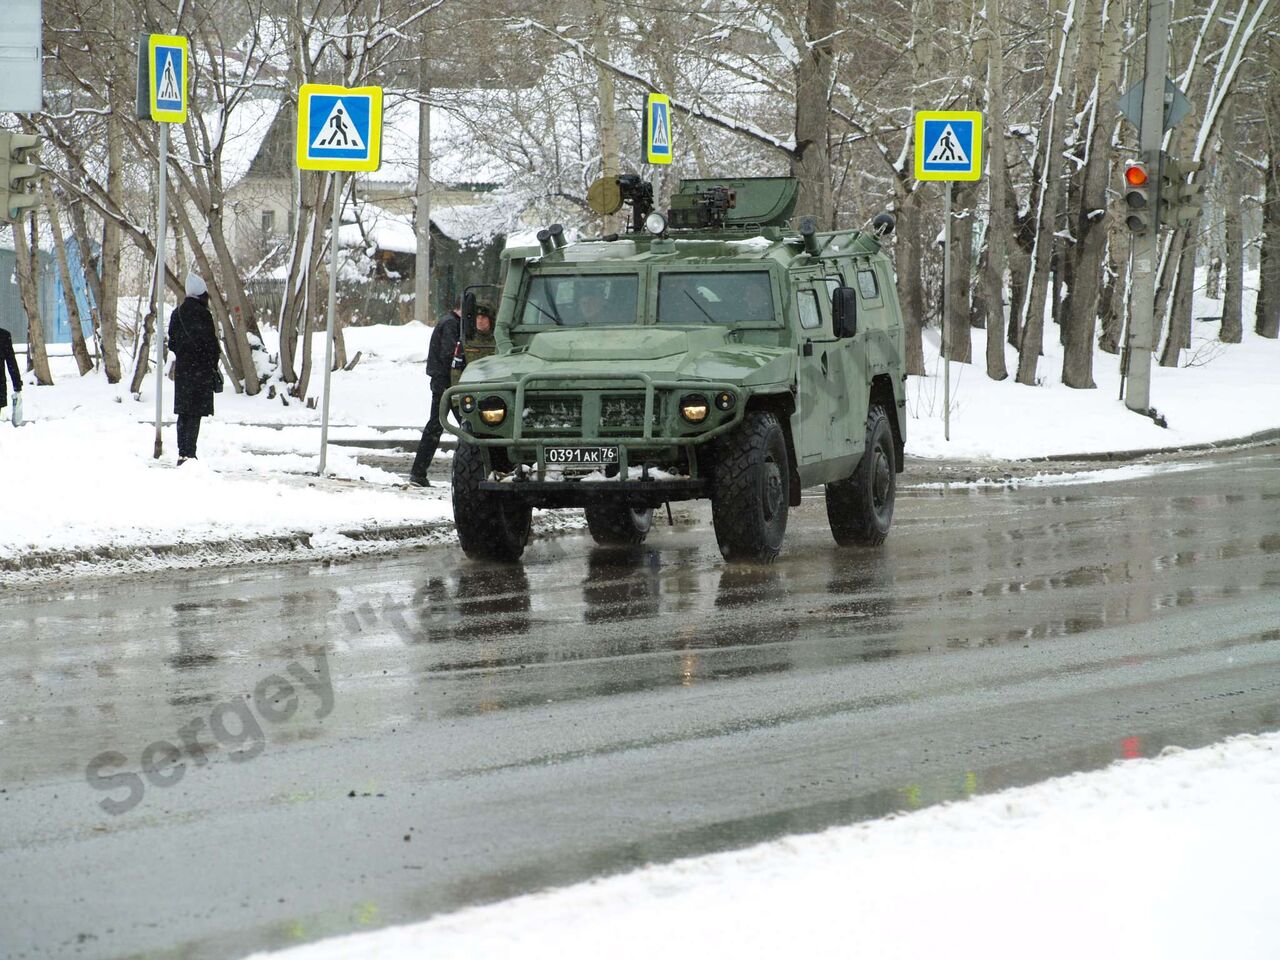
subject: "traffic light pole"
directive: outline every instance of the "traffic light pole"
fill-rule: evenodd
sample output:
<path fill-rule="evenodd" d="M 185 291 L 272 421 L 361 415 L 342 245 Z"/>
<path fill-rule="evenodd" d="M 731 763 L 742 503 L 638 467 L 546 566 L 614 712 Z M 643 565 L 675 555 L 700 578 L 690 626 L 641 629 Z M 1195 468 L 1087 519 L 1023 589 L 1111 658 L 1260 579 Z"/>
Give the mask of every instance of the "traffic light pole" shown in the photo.
<path fill-rule="evenodd" d="M 155 282 L 155 313 L 154 330 L 155 352 L 155 436 L 153 457 L 159 459 L 162 455 L 163 382 L 165 347 L 165 330 L 163 320 L 165 263 L 167 255 L 167 167 L 169 132 L 169 123 L 162 121 L 159 125 L 159 153 L 160 157 L 158 191 L 158 213 Z"/>
<path fill-rule="evenodd" d="M 1131 306 L 1128 341 L 1128 375 L 1125 404 L 1130 409 L 1148 416 L 1151 410 L 1150 391 L 1152 353 L 1155 347 L 1156 329 L 1155 317 L 1156 269 L 1158 257 L 1159 231 L 1161 149 L 1164 132 L 1165 96 L 1171 0 L 1147 0 L 1148 17 L 1140 133 L 1140 150 L 1151 176 L 1151 207 L 1153 214 L 1150 230 L 1133 235 L 1131 282 Z"/>

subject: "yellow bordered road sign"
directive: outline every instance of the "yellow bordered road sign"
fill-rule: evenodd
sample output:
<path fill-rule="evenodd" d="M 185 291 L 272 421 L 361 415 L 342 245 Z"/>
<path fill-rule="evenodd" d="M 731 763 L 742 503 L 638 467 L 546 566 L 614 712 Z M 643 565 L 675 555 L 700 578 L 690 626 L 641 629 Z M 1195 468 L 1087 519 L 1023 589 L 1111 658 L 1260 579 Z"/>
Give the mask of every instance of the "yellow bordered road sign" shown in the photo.
<path fill-rule="evenodd" d="M 150 109 L 151 118 L 158 122 L 184 123 L 187 117 L 188 103 L 188 40 L 184 37 L 152 34 L 148 36 L 148 49 L 147 62 Z"/>
<path fill-rule="evenodd" d="M 982 114 L 975 111 L 921 111 L 915 114 L 915 178 L 922 181 L 976 181 L 982 177 Z"/>
<path fill-rule="evenodd" d="M 671 164 L 673 155 L 672 144 L 672 124 L 670 98 L 664 94 L 649 93 L 645 103 L 643 127 L 646 161 L 651 164 Z"/>
<path fill-rule="evenodd" d="M 296 149 L 297 164 L 300 169 L 356 172 L 377 170 L 380 165 L 383 90 L 379 87 L 348 88 L 321 84 L 304 84 L 299 91 Z"/>

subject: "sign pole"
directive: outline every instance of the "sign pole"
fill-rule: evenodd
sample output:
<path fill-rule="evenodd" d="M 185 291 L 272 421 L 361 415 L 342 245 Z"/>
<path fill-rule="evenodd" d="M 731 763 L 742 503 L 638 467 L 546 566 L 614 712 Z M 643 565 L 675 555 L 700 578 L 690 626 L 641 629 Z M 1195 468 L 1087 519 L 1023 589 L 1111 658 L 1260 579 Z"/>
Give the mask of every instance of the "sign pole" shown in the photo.
<path fill-rule="evenodd" d="M 331 240 L 330 263 L 324 377 L 324 394 L 322 404 L 321 442 L 318 475 L 323 476 L 326 468 L 327 440 L 330 404 L 330 389 L 333 358 L 337 282 L 340 217 L 343 183 L 343 173 L 335 170 Z"/>
<path fill-rule="evenodd" d="M 1129 409 L 1147 415 L 1150 411 L 1151 356 L 1156 338 L 1155 307 L 1156 265 L 1159 249 L 1159 229 L 1154 214 L 1150 230 L 1132 237 L 1131 305 L 1127 354 L 1128 358 L 1125 403 Z M 1140 146 L 1143 159 L 1152 173 L 1151 201 L 1154 212 L 1160 210 L 1161 150 L 1164 132 L 1165 82 L 1168 60 L 1168 38 L 1170 19 L 1170 0 L 1151 0 L 1147 5 L 1148 15 L 1140 131 Z"/>
<path fill-rule="evenodd" d="M 942 305 L 941 344 L 944 361 L 944 439 L 949 442 L 950 435 L 950 349 L 947 336 L 949 327 L 950 311 L 950 255 L 952 208 L 952 184 L 948 181 L 943 183 L 944 189 L 943 269 L 943 290 Z"/>
<path fill-rule="evenodd" d="M 165 344 L 165 330 L 163 320 L 165 263 L 167 256 L 167 172 L 169 123 L 163 121 L 159 126 L 159 164 L 157 243 L 156 247 L 154 340 L 155 344 L 155 435 L 153 457 L 158 460 L 163 454 L 162 428 L 163 408 L 163 387 Z"/>

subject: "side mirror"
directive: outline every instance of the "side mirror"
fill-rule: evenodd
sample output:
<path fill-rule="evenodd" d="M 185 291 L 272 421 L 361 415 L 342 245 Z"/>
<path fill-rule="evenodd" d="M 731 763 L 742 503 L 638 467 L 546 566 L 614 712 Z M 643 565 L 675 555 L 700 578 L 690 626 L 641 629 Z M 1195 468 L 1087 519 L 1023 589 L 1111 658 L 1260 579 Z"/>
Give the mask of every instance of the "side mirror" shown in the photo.
<path fill-rule="evenodd" d="M 841 286 L 834 289 L 832 296 L 832 310 L 834 334 L 839 338 L 849 338 L 855 336 L 857 332 L 857 302 L 856 291 L 850 287 Z"/>
<path fill-rule="evenodd" d="M 462 323 L 462 330 L 465 336 L 474 330 L 477 306 L 477 300 L 473 291 L 468 291 L 463 294 L 461 315 Z"/>

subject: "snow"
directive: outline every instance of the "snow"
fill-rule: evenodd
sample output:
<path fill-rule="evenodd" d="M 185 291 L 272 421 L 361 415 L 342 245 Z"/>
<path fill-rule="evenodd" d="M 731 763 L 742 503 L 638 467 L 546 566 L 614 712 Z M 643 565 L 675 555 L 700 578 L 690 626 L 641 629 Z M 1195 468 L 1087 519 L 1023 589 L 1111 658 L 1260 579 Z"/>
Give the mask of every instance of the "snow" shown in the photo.
<path fill-rule="evenodd" d="M 736 957 L 1017 958 L 1125 957 L 1134 960 L 1198 960 L 1212 955 L 1244 960 L 1272 958 L 1280 938 L 1280 913 L 1275 908 L 1274 866 L 1280 856 L 1280 833 L 1273 824 L 1280 801 L 1280 734 L 1241 737 L 1191 752 L 1169 747 L 1159 758 L 1122 761 L 1107 768 L 816 834 L 791 837 L 734 852 L 698 857 L 437 917 L 427 922 L 341 937 L 254 957 L 261 960 L 336 960 L 520 956 L 524 958 Z"/>
<path fill-rule="evenodd" d="M 293 399 L 287 408 L 281 402 L 224 393 L 215 398 L 216 415 L 202 421 L 198 460 L 177 468 L 170 382 L 166 382 L 164 456 L 154 461 L 154 378 L 148 375 L 140 402 L 129 394 L 125 383 L 109 386 L 99 372 L 77 378 L 73 359 L 66 355 L 51 357 L 55 386 L 35 387 L 29 374 L 23 394 L 26 423 L 18 429 L 0 422 L 0 461 L 22 467 L 0 471 L 0 502 L 24 505 L 22 510 L 6 510 L 0 525 L 0 562 L 34 552 L 72 551 L 256 538 L 301 533 L 312 535 L 312 545 L 335 544 L 334 535 L 353 528 L 452 521 L 448 487 L 399 489 L 403 478 L 356 462 L 357 448 L 330 445 L 327 460 L 329 478 L 317 480 L 320 413 Z M 431 329 L 415 323 L 397 327 L 354 328 L 345 331 L 349 356 L 363 353 L 356 370 L 334 372 L 330 439 L 395 439 L 416 442 L 429 410 L 430 393 L 423 367 Z M 322 397 L 323 333 L 314 338 L 313 396 Z"/>
<path fill-rule="evenodd" d="M 925 377 L 909 377 L 907 397 L 907 452 L 913 456 L 1009 459 L 1173 447 L 1236 438 L 1280 427 L 1280 341 L 1259 338 L 1251 331 L 1258 276 L 1255 271 L 1246 278 L 1243 343 L 1231 345 L 1218 342 L 1219 322 L 1193 322 L 1192 349 L 1183 352 L 1182 368 L 1162 368 L 1153 357 L 1150 402 L 1169 424 L 1166 429 L 1127 409 L 1119 398 L 1120 357 L 1097 351 L 1094 358 L 1095 390 L 1076 390 L 1060 383 L 1063 349 L 1058 342 L 1057 327 L 1046 321 L 1043 353 L 1036 372 L 1042 383 L 1032 388 L 1015 383 L 1018 353 L 1005 344 L 1008 381 L 993 382 L 985 374 L 986 335 L 984 330 L 972 329 L 972 364 L 951 363 L 951 441 L 944 440 L 943 370 L 936 327 L 924 332 Z M 1197 294 L 1192 317 L 1220 317 L 1221 303 Z"/>
<path fill-rule="evenodd" d="M 221 167 L 223 188 L 229 189 L 244 178 L 276 118 L 281 105 L 279 100 L 269 97 L 239 99 L 229 112 L 225 132 L 220 129 L 222 118 L 221 108 L 209 112 L 206 117 L 211 143 L 218 143 L 221 136 Z"/>

